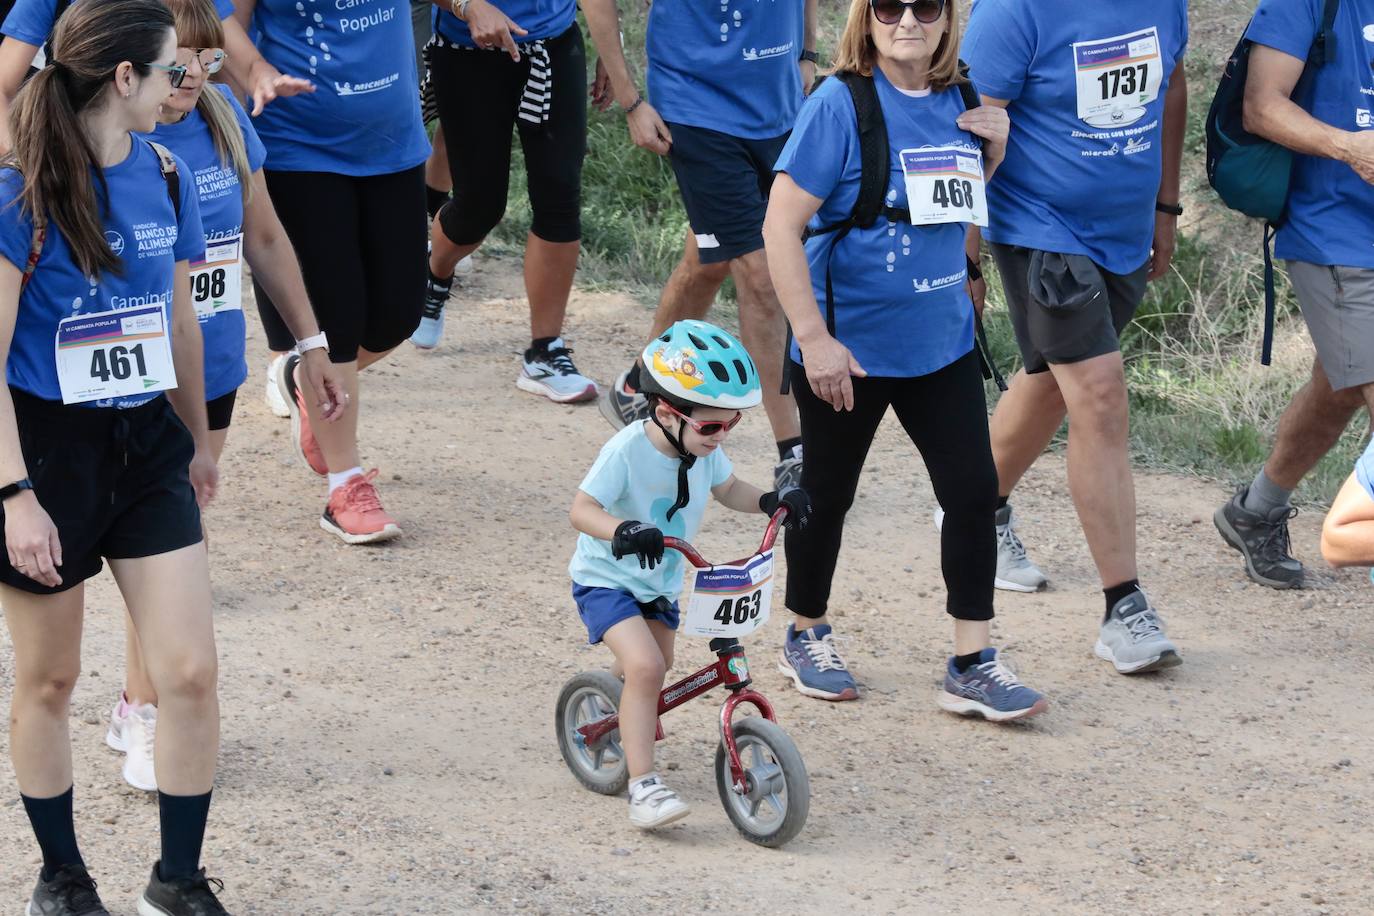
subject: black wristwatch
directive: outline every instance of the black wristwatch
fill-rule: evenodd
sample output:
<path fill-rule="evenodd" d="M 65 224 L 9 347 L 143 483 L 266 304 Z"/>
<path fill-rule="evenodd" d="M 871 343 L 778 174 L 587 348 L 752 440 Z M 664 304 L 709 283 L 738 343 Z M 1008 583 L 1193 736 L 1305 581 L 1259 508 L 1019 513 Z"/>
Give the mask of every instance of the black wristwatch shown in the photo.
<path fill-rule="evenodd" d="M 803 50 L 801 51 L 799 59 L 802 62 L 811 62 L 817 64 L 819 63 L 819 57 L 816 50 Z"/>
<path fill-rule="evenodd" d="M 1157 201 L 1155 207 L 1158 212 L 1164 213 L 1176 216 L 1182 216 L 1184 211 L 1182 206 L 1178 204 L 1168 204 Z"/>
<path fill-rule="evenodd" d="M 25 490 L 32 490 L 33 486 L 31 482 L 28 478 L 24 478 L 0 488 L 0 504 Z"/>

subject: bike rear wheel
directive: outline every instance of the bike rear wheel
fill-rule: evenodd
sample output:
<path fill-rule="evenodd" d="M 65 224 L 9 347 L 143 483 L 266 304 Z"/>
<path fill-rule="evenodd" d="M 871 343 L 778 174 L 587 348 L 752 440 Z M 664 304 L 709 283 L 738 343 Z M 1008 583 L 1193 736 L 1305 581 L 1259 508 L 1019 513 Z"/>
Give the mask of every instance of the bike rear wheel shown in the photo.
<path fill-rule="evenodd" d="M 810 795 L 809 780 L 803 760 L 794 743 L 781 727 L 767 719 L 748 717 L 734 722 L 732 727 L 745 777 L 745 793 L 739 794 L 733 788 L 727 751 L 723 741 L 718 746 L 715 762 L 716 781 L 719 795 L 728 817 L 746 839 L 766 847 L 778 847 L 790 841 L 802 829 L 808 815 Z"/>
<path fill-rule="evenodd" d="M 556 705 L 555 725 L 558 743 L 565 762 L 576 778 L 586 787 L 601 794 L 616 795 L 625 792 L 628 781 L 628 771 L 618 728 L 589 745 L 578 731 L 580 727 L 609 716 L 618 710 L 622 687 L 622 682 L 607 671 L 589 671 L 574 676 L 561 690 Z"/>

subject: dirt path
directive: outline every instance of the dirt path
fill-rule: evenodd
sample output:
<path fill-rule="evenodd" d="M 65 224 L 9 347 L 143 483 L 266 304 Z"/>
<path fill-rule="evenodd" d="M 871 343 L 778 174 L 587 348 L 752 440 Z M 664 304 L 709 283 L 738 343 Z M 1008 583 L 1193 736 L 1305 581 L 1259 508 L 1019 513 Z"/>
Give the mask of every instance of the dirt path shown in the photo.
<path fill-rule="evenodd" d="M 671 714 L 660 760 L 695 811 L 682 825 L 648 836 L 627 826 L 624 802 L 581 790 L 564 767 L 552 733 L 552 703 L 564 679 L 609 657 L 589 648 L 568 594 L 565 566 L 574 541 L 565 514 L 576 484 L 610 431 L 592 406 L 554 407 L 512 386 L 527 331 L 516 261 L 486 258 L 459 296 L 444 348 L 424 357 L 408 347 L 367 375 L 363 451 L 407 537 L 384 548 L 347 548 L 316 528 L 324 485 L 289 459 L 289 429 L 261 406 L 258 358 L 230 438 L 220 502 L 210 513 L 220 656 L 224 746 L 205 860 L 228 883 L 223 899 L 235 914 L 782 912 L 936 913 L 981 906 L 1012 912 L 1362 913 L 1373 910 L 1370 771 L 1374 764 L 1374 708 L 1362 700 L 1374 679 L 1369 584 L 1362 571 L 1321 576 L 1317 589 L 1288 595 L 1251 586 L 1209 522 L 1223 491 L 1215 484 L 1158 474 L 1138 477 L 1143 575 L 1187 661 L 1165 675 L 1126 680 L 1090 654 L 1102 601 L 1056 458 L 1044 459 L 1017 495 L 1025 540 L 1054 582 L 1039 596 L 999 595 L 998 640 L 1053 706 L 1030 725 L 1002 728 L 947 716 L 933 703 L 948 638 L 925 473 L 894 422 L 883 427 L 852 515 L 834 601 L 852 665 L 869 690 L 863 702 L 831 705 L 800 698 L 772 668 L 783 614 L 751 641 L 756 680 L 805 756 L 814 787 L 810 822 L 784 851 L 756 849 L 735 835 L 718 803 L 711 768 L 717 693 Z M 109 708 L 122 682 L 121 606 L 107 575 L 89 586 L 85 667 L 72 710 L 80 838 L 107 905 L 128 916 L 156 851 L 156 800 L 126 787 L 102 739 Z M 647 313 L 624 297 L 578 294 L 568 331 L 583 370 L 604 381 L 620 369 L 647 324 Z M 8 765 L 0 768 L 0 913 L 21 913 L 39 863 Z M 714 508 L 698 541 L 708 555 L 737 555 L 756 538 L 761 520 Z M 762 414 L 737 429 L 730 453 L 747 479 L 766 481 L 772 455 Z M 1298 554 L 1315 565 L 1318 518 L 1306 513 L 1294 523 Z M 679 642 L 680 673 L 705 660 L 704 643 Z M 8 637 L 0 634 L 0 691 L 13 683 Z"/>

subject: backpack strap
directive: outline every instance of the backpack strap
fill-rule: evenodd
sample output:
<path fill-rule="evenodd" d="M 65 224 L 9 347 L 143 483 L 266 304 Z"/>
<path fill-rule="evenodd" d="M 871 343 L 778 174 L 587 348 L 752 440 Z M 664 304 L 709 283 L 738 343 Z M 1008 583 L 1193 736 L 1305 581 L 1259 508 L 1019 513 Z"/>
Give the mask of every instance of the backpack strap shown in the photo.
<path fill-rule="evenodd" d="M 47 231 L 45 222 L 35 219 L 30 248 L 27 260 L 22 272 L 20 290 L 21 295 L 31 279 L 43 249 L 45 243 Z"/>
<path fill-rule="evenodd" d="M 1308 59 L 1310 64 L 1315 67 L 1321 67 L 1335 58 L 1335 41 L 1334 24 L 1339 6 L 1340 0 L 1325 0 L 1321 28 L 1316 37 Z"/>
<path fill-rule="evenodd" d="M 180 217 L 180 178 L 177 168 L 175 158 L 169 149 L 156 141 L 145 140 L 158 158 L 163 178 L 167 188 L 167 192 L 173 207 L 174 215 L 179 223 Z"/>

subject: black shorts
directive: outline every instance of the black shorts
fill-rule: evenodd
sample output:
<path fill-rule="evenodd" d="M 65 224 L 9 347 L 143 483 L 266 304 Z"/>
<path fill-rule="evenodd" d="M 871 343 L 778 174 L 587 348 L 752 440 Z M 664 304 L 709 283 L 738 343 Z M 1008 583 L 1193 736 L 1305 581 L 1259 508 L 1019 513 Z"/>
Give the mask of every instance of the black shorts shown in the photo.
<path fill-rule="evenodd" d="M 11 388 L 22 453 L 36 497 L 58 529 L 64 563 L 56 568 L 63 581 L 56 589 L 44 586 L 11 567 L 6 552 L 0 551 L 0 582 L 33 594 L 51 594 L 64 591 L 101 572 L 103 559 L 130 559 L 159 555 L 201 542 L 201 517 L 189 476 L 189 464 L 194 452 L 193 439 L 164 396 L 132 409 L 86 408 L 42 400 Z"/>
<path fill-rule="evenodd" d="M 231 424 L 236 398 L 237 388 L 226 394 L 207 402 L 206 409 L 209 430 L 214 431 L 227 429 Z"/>
<path fill-rule="evenodd" d="M 1000 275 L 1013 327 L 1026 372 L 1032 374 L 1047 371 L 1051 364 L 1070 364 L 1120 350 L 1120 334 L 1133 317 L 1145 294 L 1148 263 L 1128 275 L 1114 274 L 1097 265 L 1107 289 L 1107 302 L 1071 311 L 1048 309 L 1030 298 L 1028 272 L 1032 249 L 990 242 L 990 249 Z"/>
<path fill-rule="evenodd" d="M 708 129 L 669 122 L 672 139 L 669 160 L 675 174 L 702 263 L 721 263 L 764 248 L 762 230 L 774 173 L 773 168 L 790 134 L 762 140 L 746 139 Z"/>

